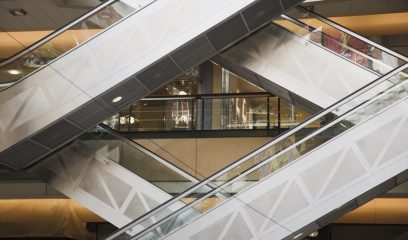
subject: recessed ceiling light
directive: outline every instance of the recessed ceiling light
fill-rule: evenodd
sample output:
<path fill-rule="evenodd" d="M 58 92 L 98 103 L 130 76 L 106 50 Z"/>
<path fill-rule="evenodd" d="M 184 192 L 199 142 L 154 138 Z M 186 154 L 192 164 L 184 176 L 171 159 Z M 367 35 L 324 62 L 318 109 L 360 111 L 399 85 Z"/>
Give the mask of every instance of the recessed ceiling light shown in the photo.
<path fill-rule="evenodd" d="M 301 233 L 297 234 L 297 235 L 292 238 L 295 239 L 296 239 L 303 235 L 303 233 Z"/>
<path fill-rule="evenodd" d="M 318 231 L 315 231 L 308 235 L 309 237 L 313 237 L 313 238 L 318 236 Z"/>
<path fill-rule="evenodd" d="M 27 15 L 27 12 L 23 9 L 8 9 L 8 12 L 14 16 L 23 16 Z"/>
<path fill-rule="evenodd" d="M 122 100 L 122 98 L 123 97 L 119 96 L 115 98 L 111 101 L 114 103 L 116 103 Z"/>
<path fill-rule="evenodd" d="M 16 75 L 21 74 L 21 71 L 15 69 L 11 69 L 7 71 L 9 74 Z"/>

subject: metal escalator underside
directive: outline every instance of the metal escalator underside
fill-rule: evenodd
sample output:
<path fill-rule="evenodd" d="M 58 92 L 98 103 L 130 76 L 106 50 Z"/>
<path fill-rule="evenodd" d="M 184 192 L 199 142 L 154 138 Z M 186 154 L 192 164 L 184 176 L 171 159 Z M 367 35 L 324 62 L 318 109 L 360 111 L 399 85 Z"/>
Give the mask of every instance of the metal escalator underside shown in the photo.
<path fill-rule="evenodd" d="M 176 1 L 170 3 L 165 1 L 156 1 L 140 11 L 128 17 L 88 42 L 69 52 L 10 88 L 3 90 L 0 95 L 2 116 L 1 129 L 0 150 L 0 163 L 14 170 L 20 170 L 28 167 L 43 157 L 76 137 L 105 118 L 112 115 L 128 104 L 146 95 L 177 76 L 183 71 L 208 59 L 291 7 L 303 1 L 264 1 L 225 1 L 208 2 L 199 9 L 195 3 L 191 3 L 191 13 L 196 11 L 196 18 L 190 19 L 189 15 L 179 14 L 177 9 L 187 3 Z M 176 21 L 168 21 L 169 17 L 173 17 Z M 119 97 L 121 101 L 113 101 Z"/>

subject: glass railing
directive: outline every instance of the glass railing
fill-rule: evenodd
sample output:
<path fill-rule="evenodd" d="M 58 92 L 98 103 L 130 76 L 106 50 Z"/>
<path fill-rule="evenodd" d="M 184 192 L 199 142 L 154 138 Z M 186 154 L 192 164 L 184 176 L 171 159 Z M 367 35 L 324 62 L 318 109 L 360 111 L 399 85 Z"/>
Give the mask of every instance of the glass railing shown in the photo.
<path fill-rule="evenodd" d="M 310 117 L 310 113 L 292 104 L 285 101 L 278 97 L 272 96 L 268 93 L 253 93 L 251 94 L 225 94 L 181 96 L 156 97 L 146 98 L 136 102 L 104 122 L 103 123 L 120 132 L 161 131 L 224 130 L 261 129 L 288 129 L 293 127 Z M 318 127 L 320 123 L 316 123 L 316 125 L 310 127 Z"/>
<path fill-rule="evenodd" d="M 51 179 L 51 182 L 67 181 L 67 174 L 78 181 L 75 187 L 86 192 L 94 198 L 111 206 L 111 200 L 108 199 L 106 194 L 101 194 L 102 187 L 92 180 L 93 175 L 99 171 L 112 185 L 117 191 L 111 190 L 112 198 L 125 199 L 124 193 L 129 186 L 126 181 L 131 181 L 140 178 L 153 185 L 149 188 L 148 184 L 140 186 L 146 194 L 152 193 L 152 196 L 162 196 L 146 203 L 146 204 L 151 207 L 162 203 L 173 195 L 186 190 L 200 181 L 171 162 L 164 159 L 145 148 L 117 133 L 108 127 L 103 125 L 98 125 L 82 135 L 78 138 L 50 156 L 46 162 L 37 169 L 38 173 L 45 171 L 40 176 L 57 175 Z M 121 212 L 130 219 L 134 219 L 140 217 L 145 213 L 143 209 L 136 209 L 128 207 Z M 70 169 L 64 165 L 69 164 L 82 167 L 93 165 L 85 177 L 83 172 L 80 177 L 76 170 L 60 170 L 65 168 Z M 138 178 L 129 178 L 126 174 L 126 170 L 136 175 Z M 100 167 L 98 166 L 107 166 L 103 171 L 91 169 Z M 58 163 L 57 159 L 67 159 L 67 161 Z M 163 190 L 163 194 L 156 195 L 159 189 Z M 184 201 L 189 201 L 189 199 L 184 199 L 179 204 L 185 205 Z M 211 188 L 204 187 L 207 192 Z M 168 197 L 164 197 L 164 193 L 168 193 Z M 96 164 L 88 162 L 93 160 Z M 149 198 L 145 198 L 147 202 Z M 118 168 L 119 166 L 125 169 Z M 57 164 L 51 164 L 57 162 Z"/>
<path fill-rule="evenodd" d="M 129 139 L 125 138 L 108 127 L 103 125 L 99 125 L 88 132 L 82 135 L 72 143 L 60 151 L 70 151 L 85 152 L 89 155 L 101 156 L 109 162 L 113 162 L 125 168 L 140 177 L 165 191 L 170 194 L 174 194 L 174 189 L 170 183 L 178 184 L 179 191 L 181 185 L 185 189 L 199 181 L 196 178 L 179 168 L 174 164 L 164 159 L 138 144 Z M 160 184 L 164 182 L 169 184 Z"/>
<path fill-rule="evenodd" d="M 109 1 L 83 1 L 74 4 L 69 2 L 62 3 L 55 3 L 51 2 L 41 3 L 41 7 L 47 7 L 52 10 L 57 11 L 62 15 L 52 14 L 49 18 L 50 22 L 35 23 L 34 25 L 28 24 L 30 26 L 18 26 L 6 21 L 1 24 L 0 35 L 0 67 L 3 61 L 7 61 L 16 57 L 28 48 L 35 48 L 35 46 L 39 45 L 48 38 L 64 29 L 69 24 L 77 19 L 84 17 L 97 9 L 110 4 Z M 38 16 L 43 12 L 37 11 L 31 12 L 24 9 L 26 5 L 22 4 L 22 8 L 15 8 L 7 9 L 10 15 L 17 16 L 15 21 L 19 21 L 18 18 L 28 15 L 35 18 L 43 18 L 43 16 Z"/>
<path fill-rule="evenodd" d="M 339 56 L 378 75 L 383 75 L 400 66 L 407 62 L 407 58 L 367 39 L 319 15 L 301 7 L 298 7 L 291 10 L 284 15 L 281 15 L 281 18 L 274 20 L 274 23 L 301 37 L 305 40 L 318 46 L 322 47 Z"/>
<path fill-rule="evenodd" d="M 114 1 L 108 1 L 103 6 L 99 7 L 63 28 L 62 30 L 48 37 L 34 48 L 29 48 L 14 58 L 0 64 L 0 90 L 7 88 L 45 66 L 51 62 L 99 34 L 103 31 L 109 28 L 118 22 L 135 13 L 156 0 L 141 0 L 137 10 L 121 1 L 116 0 Z"/>
<path fill-rule="evenodd" d="M 172 222 L 188 222 L 196 217 L 193 212 L 206 213 L 209 209 L 227 200 L 217 197 L 217 192 L 236 193 L 261 180 L 292 162 L 298 160 L 304 155 L 346 131 L 360 124 L 401 100 L 408 97 L 408 79 L 406 75 L 408 71 L 408 64 L 405 64 L 371 83 L 333 105 L 267 144 L 215 174 L 148 213 L 143 217 L 128 225 L 112 235 L 107 239 L 114 239 L 118 237 L 122 239 L 158 239 L 178 227 Z M 171 214 L 164 215 L 163 209 L 176 205 L 179 200 L 187 197 L 196 198 L 185 206 L 172 208 L 177 210 Z M 323 119 L 327 122 L 322 126 L 305 134 L 302 130 Z M 134 231 L 134 226 L 144 226 L 153 219 L 155 223 L 142 231 Z M 203 191 L 203 187 L 208 184 L 219 187 L 210 191 Z M 393 85 L 383 84 L 385 81 L 394 82 L 389 79 L 399 79 Z"/>

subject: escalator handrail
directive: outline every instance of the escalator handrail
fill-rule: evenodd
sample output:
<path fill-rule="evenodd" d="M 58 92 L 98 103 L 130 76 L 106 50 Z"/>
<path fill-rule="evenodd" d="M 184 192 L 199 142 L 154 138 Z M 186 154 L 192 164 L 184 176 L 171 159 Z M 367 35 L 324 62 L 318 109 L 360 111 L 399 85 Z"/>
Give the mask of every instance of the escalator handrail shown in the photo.
<path fill-rule="evenodd" d="M 338 29 L 356 38 L 373 46 L 393 56 L 403 60 L 408 63 L 408 57 L 405 56 L 396 52 L 377 43 L 356 33 L 345 27 L 340 25 L 325 17 L 306 8 L 302 6 L 297 6 L 300 8 L 308 12 L 313 15 L 319 20 L 329 25 L 334 28 Z"/>
<path fill-rule="evenodd" d="M 104 2 L 78 18 L 74 20 L 57 30 L 48 35 L 35 43 L 29 46 L 10 57 L 0 62 L 0 67 L 4 66 L 16 60 L 35 49 L 61 34 L 78 23 L 96 13 L 105 7 L 119 0 L 108 0 Z"/>
<path fill-rule="evenodd" d="M 306 126 L 310 124 L 343 105 L 357 96 L 380 84 L 385 81 L 390 77 L 398 73 L 408 67 L 408 63 L 393 70 L 379 78 L 373 81 L 362 87 L 353 93 L 347 96 L 318 113 L 302 123 L 282 134 L 268 143 L 259 148 L 240 159 L 217 172 L 213 174 L 207 178 L 171 199 L 152 210 L 139 218 L 131 222 L 116 232 L 107 239 L 113 239 L 126 231 L 130 229 L 149 218 L 158 212 L 179 201 L 183 198 L 194 192 L 196 190 L 206 185 L 210 182 L 214 180 L 223 175 L 232 169 L 240 165 L 249 159 L 272 146 L 302 129 Z"/>
<path fill-rule="evenodd" d="M 129 139 L 118 133 L 105 124 L 99 124 L 98 126 L 100 127 L 113 136 L 121 141 L 122 141 L 128 144 L 138 150 L 144 153 L 155 160 L 159 162 L 173 171 L 189 180 L 190 181 L 194 183 L 200 182 L 199 181 L 199 180 L 186 172 L 177 167 L 177 166 L 162 158 L 152 152 L 139 144 Z"/>

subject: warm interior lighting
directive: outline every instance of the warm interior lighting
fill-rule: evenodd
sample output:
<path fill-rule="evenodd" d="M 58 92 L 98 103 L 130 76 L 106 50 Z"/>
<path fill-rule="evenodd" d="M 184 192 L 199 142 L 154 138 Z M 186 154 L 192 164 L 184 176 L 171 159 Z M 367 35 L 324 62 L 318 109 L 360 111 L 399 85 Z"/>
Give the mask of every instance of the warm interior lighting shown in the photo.
<path fill-rule="evenodd" d="M 399 13 L 394 13 L 376 14 L 368 15 L 350 16 L 334 17 L 330 17 L 329 19 L 358 33 L 369 36 L 380 35 L 395 35 L 408 34 L 408 12 L 403 12 Z"/>
<path fill-rule="evenodd" d="M 292 238 L 295 239 L 296 239 L 302 236 L 303 234 L 304 233 L 301 233 L 297 234 L 297 235 Z"/>
<path fill-rule="evenodd" d="M 69 239 L 86 239 L 87 234 L 86 223 L 91 222 L 105 222 L 101 218 L 75 201 L 70 199 L 0 199 L 0 227 L 1 237 L 9 239 L 28 239 L 33 236 L 50 237 L 65 237 Z"/>
<path fill-rule="evenodd" d="M 16 75 L 21 74 L 21 71 L 15 69 L 11 69 L 7 71 L 9 74 Z"/>
<path fill-rule="evenodd" d="M 357 224 L 408 224 L 408 198 L 377 198 L 346 214 L 339 218 L 335 221 L 336 223 Z"/>
<path fill-rule="evenodd" d="M 123 97 L 119 96 L 115 98 L 111 101 L 114 103 L 116 103 L 122 100 L 122 98 Z"/>

